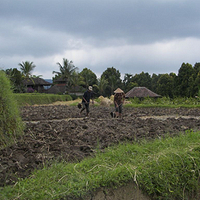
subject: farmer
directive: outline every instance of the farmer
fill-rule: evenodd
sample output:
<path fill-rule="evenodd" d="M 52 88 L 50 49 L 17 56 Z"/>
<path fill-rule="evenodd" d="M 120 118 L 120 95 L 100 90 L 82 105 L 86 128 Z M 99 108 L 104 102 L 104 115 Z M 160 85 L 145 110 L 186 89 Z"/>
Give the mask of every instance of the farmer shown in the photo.
<path fill-rule="evenodd" d="M 89 112 L 89 107 L 90 99 L 92 99 L 92 104 L 94 103 L 93 98 L 93 90 L 92 86 L 89 86 L 88 89 L 84 94 L 82 98 L 82 103 L 83 107 L 80 112 L 79 115 L 81 115 L 82 111 L 86 109 L 86 116 L 88 116 L 90 111 Z"/>
<path fill-rule="evenodd" d="M 121 118 L 122 116 L 122 106 L 124 102 L 125 98 L 125 94 L 124 91 L 119 88 L 118 88 L 114 91 L 115 95 L 114 93 L 114 99 L 115 111 L 116 117 L 117 117 Z"/>

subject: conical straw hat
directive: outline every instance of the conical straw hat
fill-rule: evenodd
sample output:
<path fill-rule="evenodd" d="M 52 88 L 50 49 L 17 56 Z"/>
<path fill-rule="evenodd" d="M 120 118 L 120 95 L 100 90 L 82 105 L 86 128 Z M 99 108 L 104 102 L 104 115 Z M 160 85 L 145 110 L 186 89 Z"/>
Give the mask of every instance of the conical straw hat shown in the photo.
<path fill-rule="evenodd" d="M 118 88 L 113 92 L 116 93 L 124 93 L 124 91 L 119 88 Z"/>

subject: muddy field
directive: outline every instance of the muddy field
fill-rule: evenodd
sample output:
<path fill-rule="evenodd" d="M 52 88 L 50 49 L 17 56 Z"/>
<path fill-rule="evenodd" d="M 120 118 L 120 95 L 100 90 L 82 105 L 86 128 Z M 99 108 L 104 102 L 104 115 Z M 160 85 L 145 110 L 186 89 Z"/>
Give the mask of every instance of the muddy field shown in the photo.
<path fill-rule="evenodd" d="M 89 118 L 85 118 L 83 112 L 81 117 L 79 116 L 79 108 L 65 105 L 52 105 L 50 106 L 28 106 L 21 108 L 21 115 L 26 126 L 25 133 L 21 140 L 14 145 L 6 149 L 0 150 L 0 186 L 2 187 L 16 182 L 18 177 L 23 178 L 28 176 L 34 169 L 42 167 L 47 161 L 50 162 L 55 159 L 59 160 L 63 159 L 68 162 L 71 162 L 83 159 L 83 158 L 92 154 L 97 150 L 97 148 L 102 150 L 110 145 L 118 143 L 122 141 L 137 141 L 142 138 L 146 138 L 150 139 L 164 136 L 167 134 L 173 135 L 190 129 L 195 130 L 200 130 L 200 109 L 191 109 L 181 108 L 177 109 L 159 108 L 124 108 L 123 112 L 124 114 L 122 119 L 111 118 L 110 113 L 113 109 L 113 107 L 95 107 L 91 106 L 91 114 Z"/>

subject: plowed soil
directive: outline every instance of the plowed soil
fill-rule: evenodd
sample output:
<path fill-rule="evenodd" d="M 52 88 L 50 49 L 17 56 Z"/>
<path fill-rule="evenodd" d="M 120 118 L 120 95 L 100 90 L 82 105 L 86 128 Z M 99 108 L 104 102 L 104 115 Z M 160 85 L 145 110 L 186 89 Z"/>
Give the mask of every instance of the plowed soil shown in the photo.
<path fill-rule="evenodd" d="M 161 137 L 166 135 L 173 135 L 184 132 L 191 129 L 195 131 L 200 129 L 200 109 L 176 108 L 178 109 L 160 108 L 123 108 L 123 119 L 111 118 L 110 112 L 113 111 L 113 107 L 98 107 L 90 106 L 91 114 L 87 119 L 84 112 L 79 116 L 79 107 L 63 105 L 50 105 L 48 106 L 26 106 L 21 108 L 21 115 L 26 127 L 25 132 L 21 140 L 17 142 L 13 145 L 4 149 L 0 150 L 0 186 L 2 187 L 6 185 L 15 184 L 18 178 L 24 178 L 30 175 L 33 170 L 41 168 L 47 161 L 49 163 L 53 160 L 64 160 L 68 162 L 73 162 L 84 158 L 94 153 L 97 148 L 101 150 L 111 145 L 124 141 L 137 141 L 143 138 L 151 139 Z"/>

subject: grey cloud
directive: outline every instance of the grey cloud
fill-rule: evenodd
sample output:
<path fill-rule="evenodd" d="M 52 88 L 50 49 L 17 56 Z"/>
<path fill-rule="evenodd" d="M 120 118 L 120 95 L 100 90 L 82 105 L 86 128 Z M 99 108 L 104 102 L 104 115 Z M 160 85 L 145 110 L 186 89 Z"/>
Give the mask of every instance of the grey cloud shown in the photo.
<path fill-rule="evenodd" d="M 64 31 L 76 37 L 94 38 L 98 41 L 106 39 L 105 41 L 111 38 L 127 38 L 127 42 L 136 43 L 152 42 L 158 40 L 175 37 L 185 37 L 193 35 L 194 37 L 199 36 L 194 32 L 198 27 L 200 17 L 198 13 L 198 7 L 200 3 L 195 3 L 190 1 L 186 1 L 175 3 L 158 3 L 154 1 L 87 1 L 67 1 L 61 0 L 48 2 L 50 1 L 42 0 L 44 1 L 20 1 L 11 9 L 10 14 L 17 17 L 22 16 L 25 21 L 27 20 L 33 26 L 40 26 L 40 28 L 45 28 L 50 31 L 54 30 Z"/>
<path fill-rule="evenodd" d="M 187 52 L 193 52 L 197 43 L 191 41 L 183 46 L 187 51 L 183 53 L 179 47 L 175 53 L 172 48 L 159 54 L 155 48 L 147 48 L 153 44 L 169 42 L 176 40 L 184 41 L 185 38 L 200 38 L 200 18 L 199 11 L 200 1 L 192 0 L 153 0 L 149 1 L 139 0 L 69 0 L 36 0 L 32 1 L 22 0 L 1 0 L 0 13 L 0 66 L 14 66 L 24 60 L 30 59 L 36 64 L 39 75 L 48 70 L 48 66 L 51 66 L 50 71 L 57 70 L 55 62 L 62 62 L 62 57 L 72 60 L 81 69 L 85 67 L 89 67 L 96 72 L 100 73 L 108 67 L 114 67 L 119 68 L 122 73 L 138 73 L 142 71 L 157 72 L 171 71 L 175 68 L 179 67 L 186 57 L 186 62 L 198 62 L 198 54 L 193 57 L 189 57 Z M 128 45 L 132 47 L 128 50 L 124 47 Z M 154 51 L 159 55 L 156 58 Z M 175 45 L 181 46 L 177 41 Z M 147 49 L 141 52 L 141 48 Z M 162 48 L 166 48 L 163 43 Z M 56 60 L 58 55 L 60 60 Z M 40 74 L 39 67 L 42 69 Z M 197 47 L 197 52 L 200 51 Z"/>

